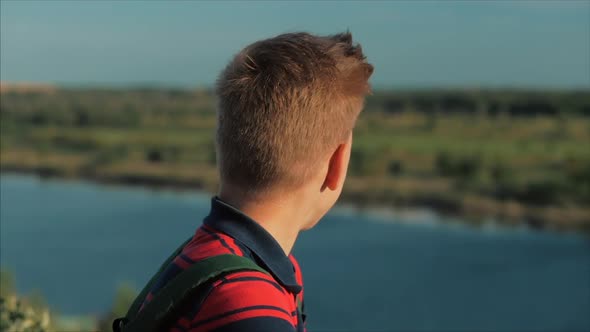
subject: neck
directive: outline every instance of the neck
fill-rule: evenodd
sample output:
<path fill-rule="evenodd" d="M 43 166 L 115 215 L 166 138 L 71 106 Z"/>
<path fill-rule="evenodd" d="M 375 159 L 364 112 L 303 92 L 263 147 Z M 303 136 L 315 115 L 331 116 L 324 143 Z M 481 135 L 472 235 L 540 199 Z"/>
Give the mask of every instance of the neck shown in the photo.
<path fill-rule="evenodd" d="M 289 255 L 302 228 L 306 223 L 306 216 L 302 211 L 308 210 L 295 198 L 295 194 L 288 198 L 284 195 L 274 195 L 278 198 L 266 199 L 251 199 L 235 190 L 222 186 L 219 195 L 220 199 L 237 208 L 255 221 L 269 233 L 270 233 L 279 244 L 286 255 Z"/>

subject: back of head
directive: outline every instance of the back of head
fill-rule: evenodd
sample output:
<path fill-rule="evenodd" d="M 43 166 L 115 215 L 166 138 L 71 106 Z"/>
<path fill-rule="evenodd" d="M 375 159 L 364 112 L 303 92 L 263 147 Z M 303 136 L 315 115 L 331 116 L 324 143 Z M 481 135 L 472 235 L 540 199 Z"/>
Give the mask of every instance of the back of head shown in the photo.
<path fill-rule="evenodd" d="M 237 54 L 221 74 L 217 82 L 218 108 L 217 148 L 219 169 L 222 183 L 230 184 L 252 194 L 259 194 L 278 188 L 294 188 L 303 184 L 317 171 L 317 165 L 333 151 L 350 133 L 362 108 L 364 98 L 370 90 L 368 80 L 373 71 L 373 66 L 367 63 L 359 45 L 354 45 L 349 32 L 330 36 L 316 36 L 306 33 L 289 33 L 253 43 Z"/>

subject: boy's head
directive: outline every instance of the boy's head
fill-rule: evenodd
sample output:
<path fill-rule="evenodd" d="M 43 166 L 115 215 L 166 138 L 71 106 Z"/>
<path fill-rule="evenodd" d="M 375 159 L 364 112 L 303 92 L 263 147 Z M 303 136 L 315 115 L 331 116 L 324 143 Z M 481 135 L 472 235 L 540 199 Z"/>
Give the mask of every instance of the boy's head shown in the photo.
<path fill-rule="evenodd" d="M 253 198 L 262 198 L 267 195 L 293 192 L 305 186 L 319 184 L 321 193 L 327 188 L 334 192 L 329 199 L 335 201 L 341 190 L 350 153 L 351 133 L 370 88 L 368 80 L 373 71 L 373 66 L 367 63 L 359 45 L 353 45 L 351 34 L 347 32 L 331 36 L 316 36 L 306 33 L 289 33 L 256 42 L 246 47 L 234 57 L 219 77 L 216 89 L 218 97 L 218 124 L 216 140 L 221 183 Z M 331 176 L 336 183 L 324 183 Z"/>

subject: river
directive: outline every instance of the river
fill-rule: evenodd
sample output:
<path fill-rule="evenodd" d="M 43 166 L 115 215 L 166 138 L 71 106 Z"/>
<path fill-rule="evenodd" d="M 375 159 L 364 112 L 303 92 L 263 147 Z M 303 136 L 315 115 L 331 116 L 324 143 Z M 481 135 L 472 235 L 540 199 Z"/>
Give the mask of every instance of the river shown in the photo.
<path fill-rule="evenodd" d="M 590 239 L 581 235 L 542 232 L 519 228 L 472 228 L 428 213 L 412 214 L 367 213 L 341 207 L 335 209 L 312 230 L 302 234 L 294 249 L 304 274 L 309 331 L 316 331 L 571 331 L 590 330 Z M 16 274 L 18 290 L 24 293 L 39 289 L 51 307 L 67 315 L 102 313 L 109 309 L 115 289 L 124 280 L 139 286 L 143 285 L 161 262 L 179 243 L 192 234 L 208 211 L 210 202 L 208 194 L 149 190 L 70 181 L 43 181 L 31 176 L 1 175 L 0 180 L 0 264 Z"/>

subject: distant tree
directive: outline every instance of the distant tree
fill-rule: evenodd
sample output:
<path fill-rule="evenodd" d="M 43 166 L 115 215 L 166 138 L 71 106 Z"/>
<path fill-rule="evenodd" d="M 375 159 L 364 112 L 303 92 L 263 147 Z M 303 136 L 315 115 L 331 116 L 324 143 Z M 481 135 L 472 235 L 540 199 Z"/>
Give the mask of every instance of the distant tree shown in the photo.
<path fill-rule="evenodd" d="M 146 160 L 150 162 L 155 163 L 163 161 L 163 156 L 161 152 L 161 151 L 156 148 L 151 148 L 147 151 L 146 156 Z"/>
<path fill-rule="evenodd" d="M 442 151 L 437 154 L 435 161 L 435 167 L 440 175 L 464 178 L 469 178 L 475 176 L 481 167 L 481 158 L 477 155 L 457 156 L 448 152 Z"/>
<path fill-rule="evenodd" d="M 517 116 L 523 116 L 546 115 L 558 115 L 558 109 L 550 103 L 541 101 L 528 101 L 526 102 L 516 102 L 509 106 L 508 111 L 510 115 Z"/>
<path fill-rule="evenodd" d="M 403 112 L 405 109 L 405 104 L 403 100 L 397 99 L 387 99 L 384 104 L 384 108 L 387 113 L 396 113 Z"/>
<path fill-rule="evenodd" d="M 388 170 L 389 174 L 396 176 L 401 174 L 403 171 L 403 162 L 399 160 L 394 160 L 389 163 L 389 165 Z"/>
<path fill-rule="evenodd" d="M 90 118 L 87 110 L 82 106 L 78 106 L 73 109 L 74 116 L 74 125 L 78 127 L 86 127 L 90 125 Z"/>

